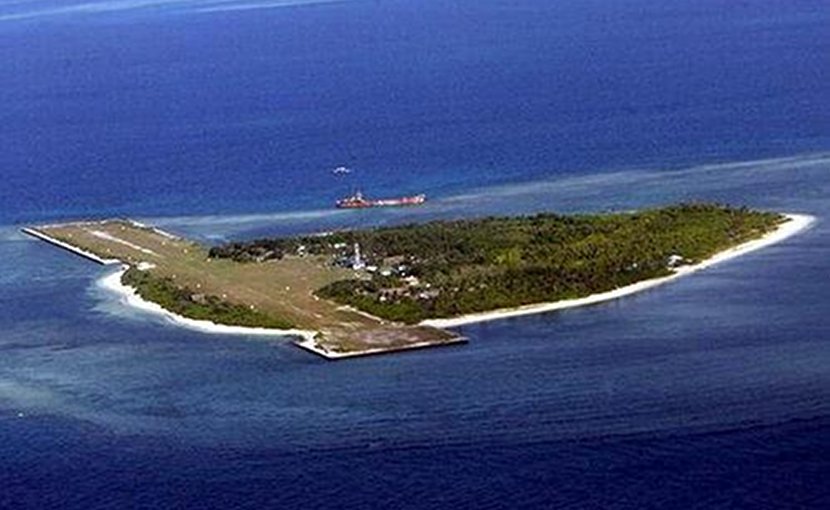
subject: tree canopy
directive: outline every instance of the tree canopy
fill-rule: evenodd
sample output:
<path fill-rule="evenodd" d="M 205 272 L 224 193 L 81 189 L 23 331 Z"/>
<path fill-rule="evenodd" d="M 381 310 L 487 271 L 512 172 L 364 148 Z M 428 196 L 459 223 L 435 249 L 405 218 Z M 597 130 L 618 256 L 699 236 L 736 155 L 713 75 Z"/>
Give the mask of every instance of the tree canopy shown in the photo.
<path fill-rule="evenodd" d="M 572 215 L 543 214 L 521 217 L 488 217 L 339 232 L 328 235 L 256 240 L 212 248 L 211 257 L 226 257 L 241 261 L 262 261 L 300 252 L 327 255 L 334 260 L 345 257 L 356 242 L 369 263 L 382 267 L 393 259 L 400 263 L 394 272 L 361 273 L 354 279 L 336 282 L 317 291 L 319 296 L 347 304 L 389 320 L 412 323 L 422 320 L 585 296 L 671 273 L 673 263 L 695 263 L 720 251 L 765 234 L 783 220 L 778 214 L 712 204 L 685 204 L 629 213 Z"/>

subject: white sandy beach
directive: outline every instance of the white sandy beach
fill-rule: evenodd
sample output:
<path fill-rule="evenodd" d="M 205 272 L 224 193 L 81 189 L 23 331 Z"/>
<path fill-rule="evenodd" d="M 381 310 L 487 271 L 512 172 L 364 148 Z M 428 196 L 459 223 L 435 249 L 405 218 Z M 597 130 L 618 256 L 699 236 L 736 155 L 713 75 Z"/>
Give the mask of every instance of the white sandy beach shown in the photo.
<path fill-rule="evenodd" d="M 758 239 L 750 241 L 719 253 L 699 263 L 678 268 L 672 275 L 643 281 L 606 292 L 595 294 L 582 298 L 546 303 L 533 304 L 514 308 L 497 310 L 444 319 L 431 319 L 423 321 L 419 324 L 440 328 L 450 328 L 470 324 L 541 313 L 594 304 L 619 298 L 653 288 L 681 277 L 779 242 L 808 228 L 814 223 L 816 217 L 800 214 L 784 214 L 790 220 L 782 224 L 774 231 Z"/>
<path fill-rule="evenodd" d="M 169 311 L 155 303 L 144 300 L 136 292 L 134 288 L 122 284 L 121 278 L 128 266 L 122 266 L 120 270 L 104 277 L 97 282 L 101 287 L 118 295 L 123 303 L 146 312 L 160 316 L 180 326 L 206 333 L 215 334 L 250 335 L 279 336 L 298 336 L 308 340 L 312 339 L 316 332 L 307 330 L 291 329 L 276 329 L 223 325 L 204 320 L 197 320 L 184 317 Z"/>
<path fill-rule="evenodd" d="M 787 214 L 788 221 L 780 225 L 778 229 L 760 238 L 721 252 L 710 258 L 697 264 L 681 267 L 669 276 L 643 281 L 610 291 L 581 298 L 548 303 L 533 304 L 520 307 L 466 315 L 447 319 L 431 319 L 423 321 L 421 325 L 439 328 L 449 328 L 476 323 L 547 312 L 594 304 L 623 297 L 655 287 L 714 265 L 779 242 L 810 227 L 816 219 L 812 216 L 799 214 Z M 341 353 L 321 350 L 314 341 L 315 331 L 294 329 L 288 330 L 221 325 L 210 321 L 190 319 L 166 310 L 159 305 L 142 299 L 133 288 L 121 283 L 121 277 L 128 267 L 123 265 L 120 270 L 110 274 L 98 281 L 100 286 L 120 296 L 123 303 L 136 308 L 165 318 L 174 324 L 206 333 L 217 334 L 284 336 L 301 337 L 296 343 L 302 347 L 330 358 L 342 358 L 385 351 L 383 349 L 372 349 L 355 353 Z M 412 348 L 417 348 L 422 346 L 413 344 Z"/>
<path fill-rule="evenodd" d="M 372 348 L 358 351 L 340 352 L 326 349 L 318 345 L 314 337 L 317 332 L 309 330 L 257 328 L 216 324 L 210 321 L 190 319 L 171 312 L 152 302 L 146 301 L 137 294 L 134 288 L 124 285 L 120 279 L 129 266 L 124 265 L 118 271 L 101 278 L 98 282 L 99 286 L 118 295 L 122 303 L 152 314 L 162 317 L 179 326 L 209 334 L 248 335 L 291 337 L 299 337 L 292 343 L 305 349 L 328 359 L 341 359 L 390 352 L 389 348 Z M 436 346 L 431 342 L 422 342 L 395 349 L 396 351 L 411 350 Z M 446 345 L 467 342 L 460 338 L 455 341 L 445 343 Z"/>

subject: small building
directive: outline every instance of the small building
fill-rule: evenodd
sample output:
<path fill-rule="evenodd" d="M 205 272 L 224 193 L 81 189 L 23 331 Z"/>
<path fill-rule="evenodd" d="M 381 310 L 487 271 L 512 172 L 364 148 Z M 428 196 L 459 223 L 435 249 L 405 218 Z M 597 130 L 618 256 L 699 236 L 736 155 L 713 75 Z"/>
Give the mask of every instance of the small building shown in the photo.
<path fill-rule="evenodd" d="M 420 281 L 417 277 L 410 275 L 411 276 L 404 277 L 403 280 L 408 286 L 412 287 L 420 285 Z"/>

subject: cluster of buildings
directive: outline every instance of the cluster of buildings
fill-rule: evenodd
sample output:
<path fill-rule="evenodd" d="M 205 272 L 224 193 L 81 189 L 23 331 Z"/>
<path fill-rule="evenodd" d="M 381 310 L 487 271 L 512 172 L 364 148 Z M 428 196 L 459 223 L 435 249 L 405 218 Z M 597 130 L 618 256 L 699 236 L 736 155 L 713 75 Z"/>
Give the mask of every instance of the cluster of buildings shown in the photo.
<path fill-rule="evenodd" d="M 335 258 L 334 264 L 340 267 L 349 268 L 369 276 L 377 276 L 393 278 L 396 285 L 380 289 L 377 293 L 378 300 L 382 302 L 393 301 L 405 297 L 420 299 L 434 299 L 440 292 L 436 289 L 432 289 L 429 283 L 422 284 L 419 278 L 409 273 L 409 267 L 405 262 L 405 256 L 388 257 L 379 264 L 364 255 L 358 243 L 349 246 L 345 243 L 338 243 L 332 246 L 338 254 Z"/>

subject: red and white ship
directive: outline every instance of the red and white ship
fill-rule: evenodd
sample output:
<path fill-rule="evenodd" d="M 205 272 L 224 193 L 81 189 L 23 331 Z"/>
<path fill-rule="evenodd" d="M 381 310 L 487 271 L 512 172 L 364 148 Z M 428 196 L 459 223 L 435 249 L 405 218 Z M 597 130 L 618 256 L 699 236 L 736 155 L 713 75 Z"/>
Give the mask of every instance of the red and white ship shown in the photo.
<path fill-rule="evenodd" d="M 343 199 L 337 200 L 336 205 L 339 208 L 361 208 L 384 207 L 410 206 L 423 204 L 426 200 L 425 194 L 395 198 L 383 199 L 367 199 L 359 190 L 352 195 Z"/>

